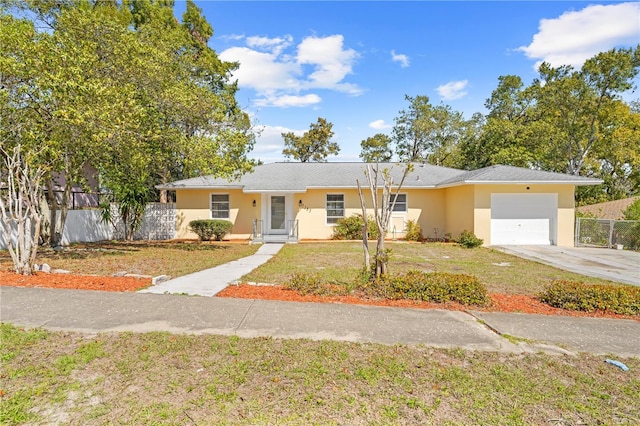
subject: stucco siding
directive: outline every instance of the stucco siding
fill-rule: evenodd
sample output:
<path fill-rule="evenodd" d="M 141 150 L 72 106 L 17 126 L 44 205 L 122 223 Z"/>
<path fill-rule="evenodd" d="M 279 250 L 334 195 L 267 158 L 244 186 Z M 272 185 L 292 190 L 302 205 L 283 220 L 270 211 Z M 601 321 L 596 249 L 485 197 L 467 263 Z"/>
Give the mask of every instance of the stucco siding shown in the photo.
<path fill-rule="evenodd" d="M 176 190 L 176 234 L 177 238 L 185 238 L 194 239 L 198 236 L 189 229 L 189 222 L 193 220 L 204 219 L 211 219 L 211 215 L 210 204 L 211 194 L 228 194 L 230 211 L 228 220 L 234 224 L 232 231 L 226 238 L 235 239 L 248 239 L 252 232 L 253 220 L 258 218 L 260 210 L 260 197 L 253 194 L 244 194 L 240 189 L 228 190 L 210 190 Z M 253 200 L 256 200 L 256 207 L 253 207 Z"/>
<path fill-rule="evenodd" d="M 445 232 L 450 234 L 455 239 L 462 231 L 467 230 L 477 234 L 476 227 L 474 220 L 474 186 L 460 186 L 445 189 Z"/>

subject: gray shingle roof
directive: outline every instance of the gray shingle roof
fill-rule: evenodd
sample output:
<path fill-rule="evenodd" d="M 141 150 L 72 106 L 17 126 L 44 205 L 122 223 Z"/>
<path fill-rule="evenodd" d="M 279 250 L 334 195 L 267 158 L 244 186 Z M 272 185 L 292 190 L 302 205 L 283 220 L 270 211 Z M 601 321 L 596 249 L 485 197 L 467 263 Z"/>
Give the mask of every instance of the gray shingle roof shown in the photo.
<path fill-rule="evenodd" d="M 157 187 L 161 189 L 199 188 L 203 189 L 216 188 L 243 188 L 245 192 L 266 192 L 270 191 L 295 192 L 303 192 L 310 188 L 355 188 L 357 178 L 363 186 L 367 186 L 365 175 L 366 163 L 341 163 L 337 162 L 317 163 L 304 163 L 284 162 L 260 165 L 255 167 L 254 172 L 243 176 L 239 180 L 231 181 L 224 179 L 207 176 L 173 182 Z M 404 187 L 415 188 L 434 188 L 440 181 L 448 179 L 465 172 L 460 170 L 424 164 L 414 164 L 414 169 L 405 180 Z M 380 163 L 381 169 L 386 168 L 390 170 L 396 183 L 400 182 L 404 168 L 402 164 L 390 163 Z"/>
<path fill-rule="evenodd" d="M 256 166 L 253 172 L 231 181 L 211 176 L 206 176 L 172 182 L 158 187 L 160 189 L 222 189 L 241 188 L 246 192 L 304 192 L 309 188 L 355 188 L 357 178 L 365 188 L 367 185 L 365 175 L 366 163 L 357 162 L 345 163 L 336 162 L 314 163 L 280 162 Z M 477 183 L 563 183 L 579 185 L 591 185 L 601 183 L 599 180 L 576 176 L 508 166 L 493 166 L 469 172 L 426 164 L 415 163 L 413 171 L 406 177 L 404 188 L 432 188 Z M 390 169 L 395 183 L 399 183 L 404 169 L 402 164 L 392 163 L 381 163 L 379 167 Z"/>
<path fill-rule="evenodd" d="M 480 183 L 544 183 L 586 185 L 593 185 L 602 183 L 602 180 L 567 174 L 502 165 L 496 165 L 472 171 L 462 173 L 446 180 L 439 182 L 438 187 L 467 184 Z"/>

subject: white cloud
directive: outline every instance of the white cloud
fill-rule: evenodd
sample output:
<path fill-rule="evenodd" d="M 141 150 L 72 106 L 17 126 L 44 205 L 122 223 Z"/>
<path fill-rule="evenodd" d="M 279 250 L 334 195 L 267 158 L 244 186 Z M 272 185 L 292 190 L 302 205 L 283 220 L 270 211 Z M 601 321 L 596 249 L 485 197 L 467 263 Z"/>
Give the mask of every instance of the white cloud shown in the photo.
<path fill-rule="evenodd" d="M 370 123 L 369 122 L 369 127 L 377 130 L 381 130 L 388 129 L 392 127 L 390 124 L 385 123 L 385 121 L 381 119 L 380 120 L 376 120 Z"/>
<path fill-rule="evenodd" d="M 305 65 L 311 65 L 316 69 L 308 76 L 308 80 L 305 86 L 313 88 L 324 88 L 342 91 L 352 94 L 359 94 L 359 90 L 355 85 L 340 83 L 347 75 L 352 73 L 352 68 L 353 64 L 358 57 L 357 51 L 350 49 L 343 49 L 343 42 L 344 40 L 342 35 L 334 35 L 327 37 L 319 37 L 311 36 L 304 39 L 298 46 L 298 50 L 297 57 L 298 63 Z"/>
<path fill-rule="evenodd" d="M 392 61 L 397 62 L 399 62 L 402 68 L 406 68 L 409 67 L 409 58 L 407 55 L 403 54 L 396 54 L 395 50 L 392 50 L 391 53 Z"/>
<path fill-rule="evenodd" d="M 309 94 L 305 95 L 298 95 L 267 96 L 258 99 L 254 102 L 258 106 L 292 107 L 304 107 L 317 104 L 321 102 L 320 96 L 313 94 Z"/>
<path fill-rule="evenodd" d="M 554 19 L 544 19 L 540 21 L 538 33 L 534 35 L 532 42 L 527 46 L 521 46 L 517 50 L 524 52 L 528 58 L 540 60 L 536 63 L 536 69 L 544 60 L 555 67 L 563 65 L 581 66 L 585 60 L 599 53 L 621 45 L 636 44 L 640 38 L 640 3 L 622 3 L 610 5 L 591 5 L 579 11 L 569 11 Z"/>
<path fill-rule="evenodd" d="M 321 101 L 320 96 L 303 92 L 320 89 L 337 91 L 358 96 L 363 90 L 355 84 L 345 82 L 344 79 L 353 72 L 353 66 L 360 55 L 353 49 L 345 49 L 343 35 L 333 35 L 325 37 L 310 36 L 301 41 L 293 52 L 294 42 L 291 36 L 274 38 L 260 37 L 248 37 L 244 39 L 247 46 L 228 48 L 218 55 L 223 61 L 239 62 L 239 67 L 232 75 L 237 79 L 239 87 L 254 89 L 257 93 L 257 104 L 261 106 L 274 106 L 281 107 L 314 105 Z"/>
<path fill-rule="evenodd" d="M 293 37 L 289 35 L 286 36 L 275 38 L 260 37 L 256 36 L 251 37 L 247 37 L 246 41 L 248 46 L 253 48 L 267 50 L 277 55 L 278 55 L 285 49 L 291 45 L 293 41 Z"/>
<path fill-rule="evenodd" d="M 468 84 L 468 80 L 463 80 L 459 81 L 453 81 L 437 87 L 437 91 L 443 100 L 454 100 L 459 99 L 467 95 L 467 93 L 465 90 Z"/>

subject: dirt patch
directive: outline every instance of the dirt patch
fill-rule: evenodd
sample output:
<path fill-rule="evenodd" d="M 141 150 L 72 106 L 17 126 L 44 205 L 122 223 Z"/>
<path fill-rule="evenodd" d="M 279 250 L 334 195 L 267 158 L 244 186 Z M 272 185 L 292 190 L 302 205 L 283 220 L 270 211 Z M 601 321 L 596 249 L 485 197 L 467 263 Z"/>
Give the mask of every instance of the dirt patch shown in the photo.
<path fill-rule="evenodd" d="M 406 300 L 396 300 L 374 299 L 352 296 L 325 296 L 303 295 L 291 290 L 286 290 L 280 286 L 239 284 L 231 285 L 216 296 L 221 297 L 320 303 L 337 303 L 410 308 L 456 310 L 462 311 L 473 310 L 500 312 L 514 312 L 536 314 L 612 318 L 640 320 L 636 317 L 608 313 L 600 311 L 588 312 L 570 311 L 551 307 L 530 296 L 525 295 L 496 293 L 490 294 L 491 300 L 491 306 L 484 308 L 471 307 L 455 303 L 435 303 Z M 0 286 L 12 286 L 54 288 L 107 291 L 116 292 L 134 292 L 147 287 L 151 285 L 151 279 L 145 278 L 121 277 L 90 275 L 37 273 L 37 275 L 26 276 L 0 270 Z"/>

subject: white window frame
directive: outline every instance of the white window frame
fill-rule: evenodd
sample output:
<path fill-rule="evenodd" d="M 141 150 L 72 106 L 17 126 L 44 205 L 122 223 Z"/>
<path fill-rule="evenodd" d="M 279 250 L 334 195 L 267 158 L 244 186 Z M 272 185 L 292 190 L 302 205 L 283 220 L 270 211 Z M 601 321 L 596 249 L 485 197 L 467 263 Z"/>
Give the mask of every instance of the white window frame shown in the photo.
<path fill-rule="evenodd" d="M 346 213 L 345 204 L 345 195 L 342 193 L 327 193 L 325 196 L 325 221 L 326 225 L 331 226 L 335 226 L 338 220 L 344 218 Z M 329 196 L 338 196 L 342 197 L 342 216 L 329 216 Z M 335 219 L 335 222 L 330 222 L 329 219 Z M 336 208 L 331 210 L 337 210 Z M 339 202 L 337 201 L 331 201 L 334 202 Z"/>
<path fill-rule="evenodd" d="M 230 194 L 226 193 L 211 193 L 210 196 L 210 209 L 209 207 L 210 214 L 210 218 L 212 219 L 216 219 L 229 220 L 230 218 Z M 214 203 L 214 196 L 226 196 L 227 198 L 226 202 L 227 206 L 227 216 L 225 217 L 214 217 L 214 213 L 213 209 Z M 224 201 L 220 202 L 221 201 L 216 201 L 215 204 L 221 204 L 225 203 Z"/>
<path fill-rule="evenodd" d="M 395 207 L 393 211 L 392 210 L 392 214 L 406 214 L 408 211 L 408 197 L 407 193 L 398 193 L 397 196 L 398 198 L 402 196 L 404 196 L 404 202 L 400 202 L 396 201 Z M 390 209 L 392 204 L 395 197 L 395 195 L 391 193 L 389 203 L 389 207 Z M 399 205 L 403 205 L 404 203 L 404 209 L 402 210 L 396 210 L 396 209 Z"/>

